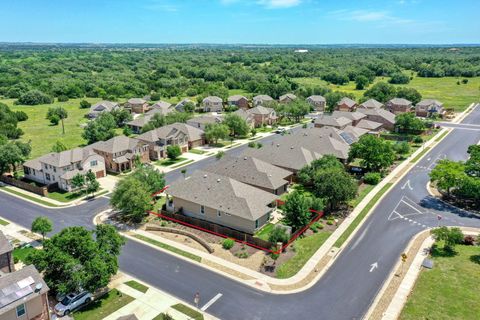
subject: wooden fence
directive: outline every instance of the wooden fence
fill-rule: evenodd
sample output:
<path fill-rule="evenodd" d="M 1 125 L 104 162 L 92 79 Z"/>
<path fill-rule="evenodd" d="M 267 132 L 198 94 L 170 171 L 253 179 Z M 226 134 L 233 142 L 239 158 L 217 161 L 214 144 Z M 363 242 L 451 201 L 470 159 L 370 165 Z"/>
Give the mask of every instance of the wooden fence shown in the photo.
<path fill-rule="evenodd" d="M 40 187 L 21 180 L 16 179 L 8 176 L 4 175 L 0 176 L 0 181 L 27 191 L 46 197 L 48 194 L 48 188 L 45 186 Z"/>
<path fill-rule="evenodd" d="M 257 238 L 252 235 L 236 230 L 213 223 L 184 215 L 183 214 L 168 212 L 164 210 L 160 210 L 160 214 L 168 218 L 173 219 L 186 225 L 195 227 L 209 231 L 215 234 L 220 235 L 226 238 L 233 238 L 240 241 L 249 243 L 266 249 L 270 249 L 273 245 L 268 241 Z"/>

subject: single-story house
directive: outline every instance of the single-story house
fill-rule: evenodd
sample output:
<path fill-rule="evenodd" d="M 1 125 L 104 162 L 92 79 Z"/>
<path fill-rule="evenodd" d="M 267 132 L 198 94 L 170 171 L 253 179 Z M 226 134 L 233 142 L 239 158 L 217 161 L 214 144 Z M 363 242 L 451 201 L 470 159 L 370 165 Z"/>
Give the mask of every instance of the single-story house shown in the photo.
<path fill-rule="evenodd" d="M 291 181 L 292 172 L 278 167 L 259 159 L 247 156 L 239 157 L 238 158 L 225 156 L 225 157 L 202 170 L 225 176 L 261 189 L 276 195 L 280 195 L 286 192 L 290 179 Z"/>
<path fill-rule="evenodd" d="M 206 130 L 205 129 L 208 124 L 218 124 L 224 121 L 222 116 L 206 115 L 200 115 L 202 116 L 195 117 L 191 119 L 187 120 L 187 124 L 193 127 L 198 128 L 202 130 Z"/>
<path fill-rule="evenodd" d="M 279 102 L 285 104 L 289 103 L 297 99 L 297 96 L 291 93 L 288 93 L 279 97 Z"/>
<path fill-rule="evenodd" d="M 357 111 L 366 115 L 366 120 L 377 122 L 382 124 L 382 128 L 386 130 L 393 131 L 395 126 L 395 114 L 392 113 L 384 109 L 380 108 L 359 108 Z"/>
<path fill-rule="evenodd" d="M 386 102 L 386 109 L 395 115 L 403 113 L 410 112 L 412 108 L 412 102 L 406 99 L 402 98 L 394 98 Z"/>
<path fill-rule="evenodd" d="M 416 116 L 421 117 L 429 117 L 435 115 L 442 117 L 445 115 L 446 111 L 443 106 L 443 103 L 437 100 L 433 99 L 425 99 L 416 104 L 415 108 Z"/>
<path fill-rule="evenodd" d="M 350 112 L 348 111 L 334 111 L 332 114 L 333 117 L 339 117 L 337 118 L 343 117 L 351 120 L 353 126 L 356 126 L 360 120 L 366 118 L 366 115 L 362 113 L 355 111 Z"/>
<path fill-rule="evenodd" d="M 125 107 L 128 109 L 133 113 L 142 114 L 149 110 L 149 106 L 146 100 L 142 98 L 132 98 L 127 101 Z"/>
<path fill-rule="evenodd" d="M 120 107 L 118 103 L 117 102 L 105 101 L 100 101 L 90 107 L 90 110 L 87 116 L 90 119 L 94 119 L 98 117 L 101 113 L 106 112 L 110 112 Z"/>
<path fill-rule="evenodd" d="M 253 98 L 253 105 L 256 106 L 272 103 L 274 101 L 272 97 L 268 95 L 258 95 Z"/>
<path fill-rule="evenodd" d="M 365 119 L 361 119 L 363 120 L 360 120 L 356 126 L 356 127 L 361 128 L 368 130 L 370 131 L 368 132 L 378 132 L 382 127 L 382 123 L 377 122 Z"/>
<path fill-rule="evenodd" d="M 275 207 L 275 203 L 278 198 L 276 195 L 259 189 L 226 176 L 220 175 L 214 173 L 197 170 L 190 176 L 186 179 L 182 179 L 174 183 L 166 190 L 167 198 L 168 198 L 166 207 L 168 211 L 178 212 L 187 216 L 203 220 L 250 234 L 252 234 L 270 221 L 271 215 Z"/>
<path fill-rule="evenodd" d="M 99 178 L 106 176 L 106 167 L 104 158 L 88 147 L 84 148 L 77 148 L 56 153 L 53 152 L 35 159 L 26 161 L 23 165 L 25 178 L 46 185 L 51 185 L 57 183 L 60 189 L 66 191 L 72 191 L 75 189 L 71 183 L 74 176 L 78 174 L 84 175 L 91 170 Z"/>
<path fill-rule="evenodd" d="M 376 109 L 383 108 L 384 105 L 380 102 L 374 99 L 370 99 L 366 101 L 359 105 L 359 108 L 366 109 Z"/>
<path fill-rule="evenodd" d="M 336 110 L 341 111 L 351 112 L 356 110 L 357 106 L 357 103 L 353 100 L 347 97 L 343 97 L 338 103 L 337 101 Z"/>
<path fill-rule="evenodd" d="M 352 121 L 348 118 L 341 116 L 335 117 L 337 116 L 329 115 L 322 115 L 315 119 L 314 126 L 318 128 L 324 127 L 325 126 L 329 126 L 341 129 L 345 128 L 347 126 L 352 125 Z"/>
<path fill-rule="evenodd" d="M 228 105 L 232 107 L 236 107 L 240 109 L 248 109 L 249 107 L 249 100 L 245 96 L 239 95 L 235 95 L 228 97 L 227 102 Z"/>
<path fill-rule="evenodd" d="M 223 99 L 217 96 L 209 96 L 205 98 L 204 98 L 202 102 L 202 107 L 204 112 L 221 112 L 223 109 Z"/>
<path fill-rule="evenodd" d="M 326 100 L 323 96 L 317 95 L 312 95 L 306 99 L 307 103 L 308 103 L 313 107 L 315 111 L 324 111 L 326 106 Z"/>

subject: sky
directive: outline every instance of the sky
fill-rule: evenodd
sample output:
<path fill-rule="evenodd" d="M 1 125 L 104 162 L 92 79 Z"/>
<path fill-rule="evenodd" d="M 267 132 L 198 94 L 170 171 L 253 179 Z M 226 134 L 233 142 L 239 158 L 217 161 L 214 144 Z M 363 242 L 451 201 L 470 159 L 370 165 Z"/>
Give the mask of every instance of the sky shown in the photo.
<path fill-rule="evenodd" d="M 201 43 L 224 44 L 438 44 L 480 43 L 480 0 L 0 0 L 0 42 L 126 43 Z"/>

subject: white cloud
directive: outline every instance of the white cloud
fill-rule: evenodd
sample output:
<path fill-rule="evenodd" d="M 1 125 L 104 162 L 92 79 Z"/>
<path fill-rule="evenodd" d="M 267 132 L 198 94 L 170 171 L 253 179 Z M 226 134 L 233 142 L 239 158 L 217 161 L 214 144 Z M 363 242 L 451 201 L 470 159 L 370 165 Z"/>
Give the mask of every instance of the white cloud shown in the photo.
<path fill-rule="evenodd" d="M 258 3 L 268 8 L 287 8 L 297 6 L 301 4 L 302 0 L 259 0 Z"/>
<path fill-rule="evenodd" d="M 395 16 L 386 11 L 362 10 L 336 10 L 328 14 L 338 20 L 348 21 L 365 22 L 378 22 L 398 24 L 406 24 L 414 22 L 414 21 L 410 19 L 406 19 Z"/>

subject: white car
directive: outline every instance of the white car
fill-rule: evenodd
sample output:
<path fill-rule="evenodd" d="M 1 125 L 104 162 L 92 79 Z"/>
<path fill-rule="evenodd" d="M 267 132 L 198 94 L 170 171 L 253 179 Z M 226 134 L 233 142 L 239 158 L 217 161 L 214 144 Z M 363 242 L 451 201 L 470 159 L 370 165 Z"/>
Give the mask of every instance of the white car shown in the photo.
<path fill-rule="evenodd" d="M 93 300 L 93 295 L 86 291 L 77 294 L 71 293 L 65 296 L 55 307 L 55 313 L 60 316 L 64 316 L 69 314 L 76 309 L 85 304 L 87 304 Z"/>

